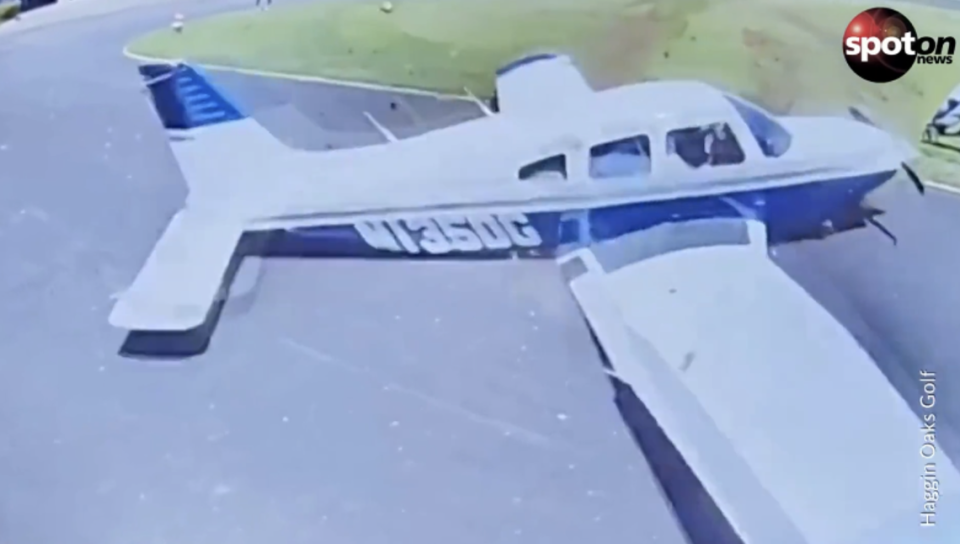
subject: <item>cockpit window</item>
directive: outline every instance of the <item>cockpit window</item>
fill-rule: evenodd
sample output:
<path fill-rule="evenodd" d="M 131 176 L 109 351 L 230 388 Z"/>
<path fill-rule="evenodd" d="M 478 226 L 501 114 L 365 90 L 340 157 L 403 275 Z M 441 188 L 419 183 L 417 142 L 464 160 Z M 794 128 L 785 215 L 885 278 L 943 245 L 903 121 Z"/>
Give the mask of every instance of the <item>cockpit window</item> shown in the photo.
<path fill-rule="evenodd" d="M 745 155 L 732 130 L 726 122 L 674 130 L 667 134 L 667 154 L 679 157 L 684 163 L 693 168 L 699 168 L 705 165 L 716 166 L 730 165 L 742 163 L 745 159 Z"/>
<path fill-rule="evenodd" d="M 782 156 L 789 149 L 792 139 L 791 134 L 771 116 L 759 108 L 740 99 L 727 95 L 726 97 L 746 123 L 764 155 L 773 158 Z"/>
<path fill-rule="evenodd" d="M 648 175 L 651 169 L 650 152 L 650 138 L 644 134 L 595 145 L 590 150 L 590 176 L 596 179 L 637 176 Z"/>
<path fill-rule="evenodd" d="M 524 166 L 519 171 L 518 176 L 520 180 L 525 180 L 537 178 L 544 178 L 567 179 L 567 165 L 566 156 L 561 154 L 549 157 Z"/>

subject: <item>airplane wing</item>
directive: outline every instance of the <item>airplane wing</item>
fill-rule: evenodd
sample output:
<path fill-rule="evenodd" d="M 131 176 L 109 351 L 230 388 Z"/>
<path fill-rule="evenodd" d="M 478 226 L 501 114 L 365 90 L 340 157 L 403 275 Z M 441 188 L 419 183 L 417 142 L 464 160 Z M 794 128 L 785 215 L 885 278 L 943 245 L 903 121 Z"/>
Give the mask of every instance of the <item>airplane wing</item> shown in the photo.
<path fill-rule="evenodd" d="M 808 543 L 813 542 L 919 542 L 926 539 L 919 515 L 923 499 L 918 480 L 930 467 L 920 453 L 922 423 L 851 334 L 769 258 L 761 222 L 711 219 L 668 224 L 569 254 L 563 264 L 573 294 L 608 361 L 612 378 L 630 387 L 744 542 Z M 936 474 L 941 490 L 936 513 L 955 512 L 960 502 L 955 486 L 960 477 L 952 461 L 937 448 Z M 638 438 L 653 466 L 666 453 Z M 912 532 L 906 539 L 890 539 L 889 531 Z M 691 504 L 675 505 L 680 517 Z M 870 540 L 884 526 L 883 538 Z"/>
<path fill-rule="evenodd" d="M 496 98 L 498 109 L 503 112 L 517 113 L 534 112 L 551 112 L 559 105 L 574 103 L 589 97 L 594 92 L 570 57 L 565 55 L 547 54 L 536 54 L 523 57 L 500 68 L 496 73 Z"/>

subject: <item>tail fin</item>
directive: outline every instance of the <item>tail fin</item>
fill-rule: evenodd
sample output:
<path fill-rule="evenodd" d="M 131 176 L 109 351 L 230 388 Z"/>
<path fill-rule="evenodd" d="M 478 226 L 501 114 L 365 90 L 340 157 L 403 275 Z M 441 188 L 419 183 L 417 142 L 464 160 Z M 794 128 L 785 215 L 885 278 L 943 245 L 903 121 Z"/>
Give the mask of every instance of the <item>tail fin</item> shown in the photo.
<path fill-rule="evenodd" d="M 169 137 L 169 143 L 190 191 L 189 202 L 201 201 L 204 205 L 211 204 L 221 209 L 229 205 L 237 206 L 239 200 L 255 200 L 257 193 L 275 173 L 271 173 L 277 162 L 295 151 L 285 145 L 245 112 L 221 90 L 216 87 L 200 69 L 183 63 L 140 65 L 139 71 L 144 80 L 154 108 Z"/>
<path fill-rule="evenodd" d="M 202 74 L 195 68 L 182 63 L 175 64 L 149 64 L 140 66 L 139 71 L 144 80 L 158 115 L 164 127 L 169 130 L 184 130 L 245 119 L 246 115 Z"/>

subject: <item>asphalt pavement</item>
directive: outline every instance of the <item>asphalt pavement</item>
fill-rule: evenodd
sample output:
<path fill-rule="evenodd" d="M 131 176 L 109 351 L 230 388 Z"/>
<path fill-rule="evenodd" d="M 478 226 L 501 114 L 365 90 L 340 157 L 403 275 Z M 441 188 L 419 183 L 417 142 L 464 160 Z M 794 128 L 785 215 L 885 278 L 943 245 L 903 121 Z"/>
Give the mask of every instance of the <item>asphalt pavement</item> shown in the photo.
<path fill-rule="evenodd" d="M 206 1 L 199 5 L 173 4 L 59 24 L 55 33 L 38 30 L 0 39 L 0 290 L 5 298 L 0 310 L 0 412 L 0 542 L 75 544 L 261 542 L 579 543 L 593 541 L 682 542 L 653 481 L 621 421 L 597 354 L 552 262 L 461 263 L 271 261 L 250 308 L 227 311 L 208 354 L 182 363 L 145 364 L 116 356 L 124 334 L 107 326 L 110 297 L 130 282 L 186 191 L 144 95 L 133 63 L 119 54 L 128 39 L 167 21 L 175 9 L 192 17 L 250 3 Z M 919 369 L 939 371 L 940 440 L 960 458 L 960 444 L 946 429 L 960 424 L 960 379 L 950 370 L 960 347 L 960 289 L 954 275 L 960 264 L 960 198 L 934 190 L 920 198 L 905 182 L 875 195 L 898 245 L 872 229 L 777 249 L 776 260 L 856 334 L 914 408 Z M 478 112 L 463 103 L 217 73 L 216 79 L 281 139 L 296 147 L 319 150 L 376 142 L 380 138 L 361 114 L 367 110 L 401 136 L 472 117 Z M 810 399 L 837 403 L 839 425 L 857 425 L 842 418 L 843 399 Z"/>
<path fill-rule="evenodd" d="M 182 179 L 144 96 L 133 63 L 119 54 L 128 39 L 169 19 L 170 6 L 58 24 L 54 33 L 37 30 L 0 39 L 0 289 L 2 293 L 0 354 L 0 542 L 88 544 L 250 542 L 474 543 L 614 541 L 630 534 L 635 542 L 680 543 L 679 530 L 613 404 L 613 393 L 576 309 L 551 263 L 270 262 L 250 309 L 226 312 L 209 353 L 181 364 L 148 364 L 117 357 L 124 335 L 106 324 L 111 295 L 128 285 L 185 193 Z M 236 82 L 220 75 L 223 84 L 286 142 L 317 149 L 377 141 L 359 110 L 368 110 L 401 134 L 470 115 L 458 104 L 364 96 L 340 87 L 284 88 L 273 82 Z"/>

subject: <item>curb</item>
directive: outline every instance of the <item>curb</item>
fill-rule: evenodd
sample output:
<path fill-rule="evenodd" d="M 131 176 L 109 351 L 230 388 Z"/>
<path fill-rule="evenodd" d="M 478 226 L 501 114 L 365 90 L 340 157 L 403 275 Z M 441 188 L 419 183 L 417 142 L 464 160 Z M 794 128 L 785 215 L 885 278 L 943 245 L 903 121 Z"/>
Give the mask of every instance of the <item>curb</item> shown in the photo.
<path fill-rule="evenodd" d="M 375 91 L 433 98 L 439 100 L 473 101 L 469 96 L 428 91 L 419 89 L 329 78 L 324 77 L 235 67 L 223 65 L 200 63 L 194 63 L 194 65 L 209 71 L 229 72 L 245 75 L 309 83 L 315 83 Z M 126 57 L 140 62 L 157 63 L 168 63 L 177 61 L 175 59 L 152 57 L 131 52 L 125 47 L 122 54 Z"/>
<path fill-rule="evenodd" d="M 926 181 L 925 184 L 927 187 L 951 194 L 960 196 L 960 187 L 958 187 L 940 182 Z"/>

